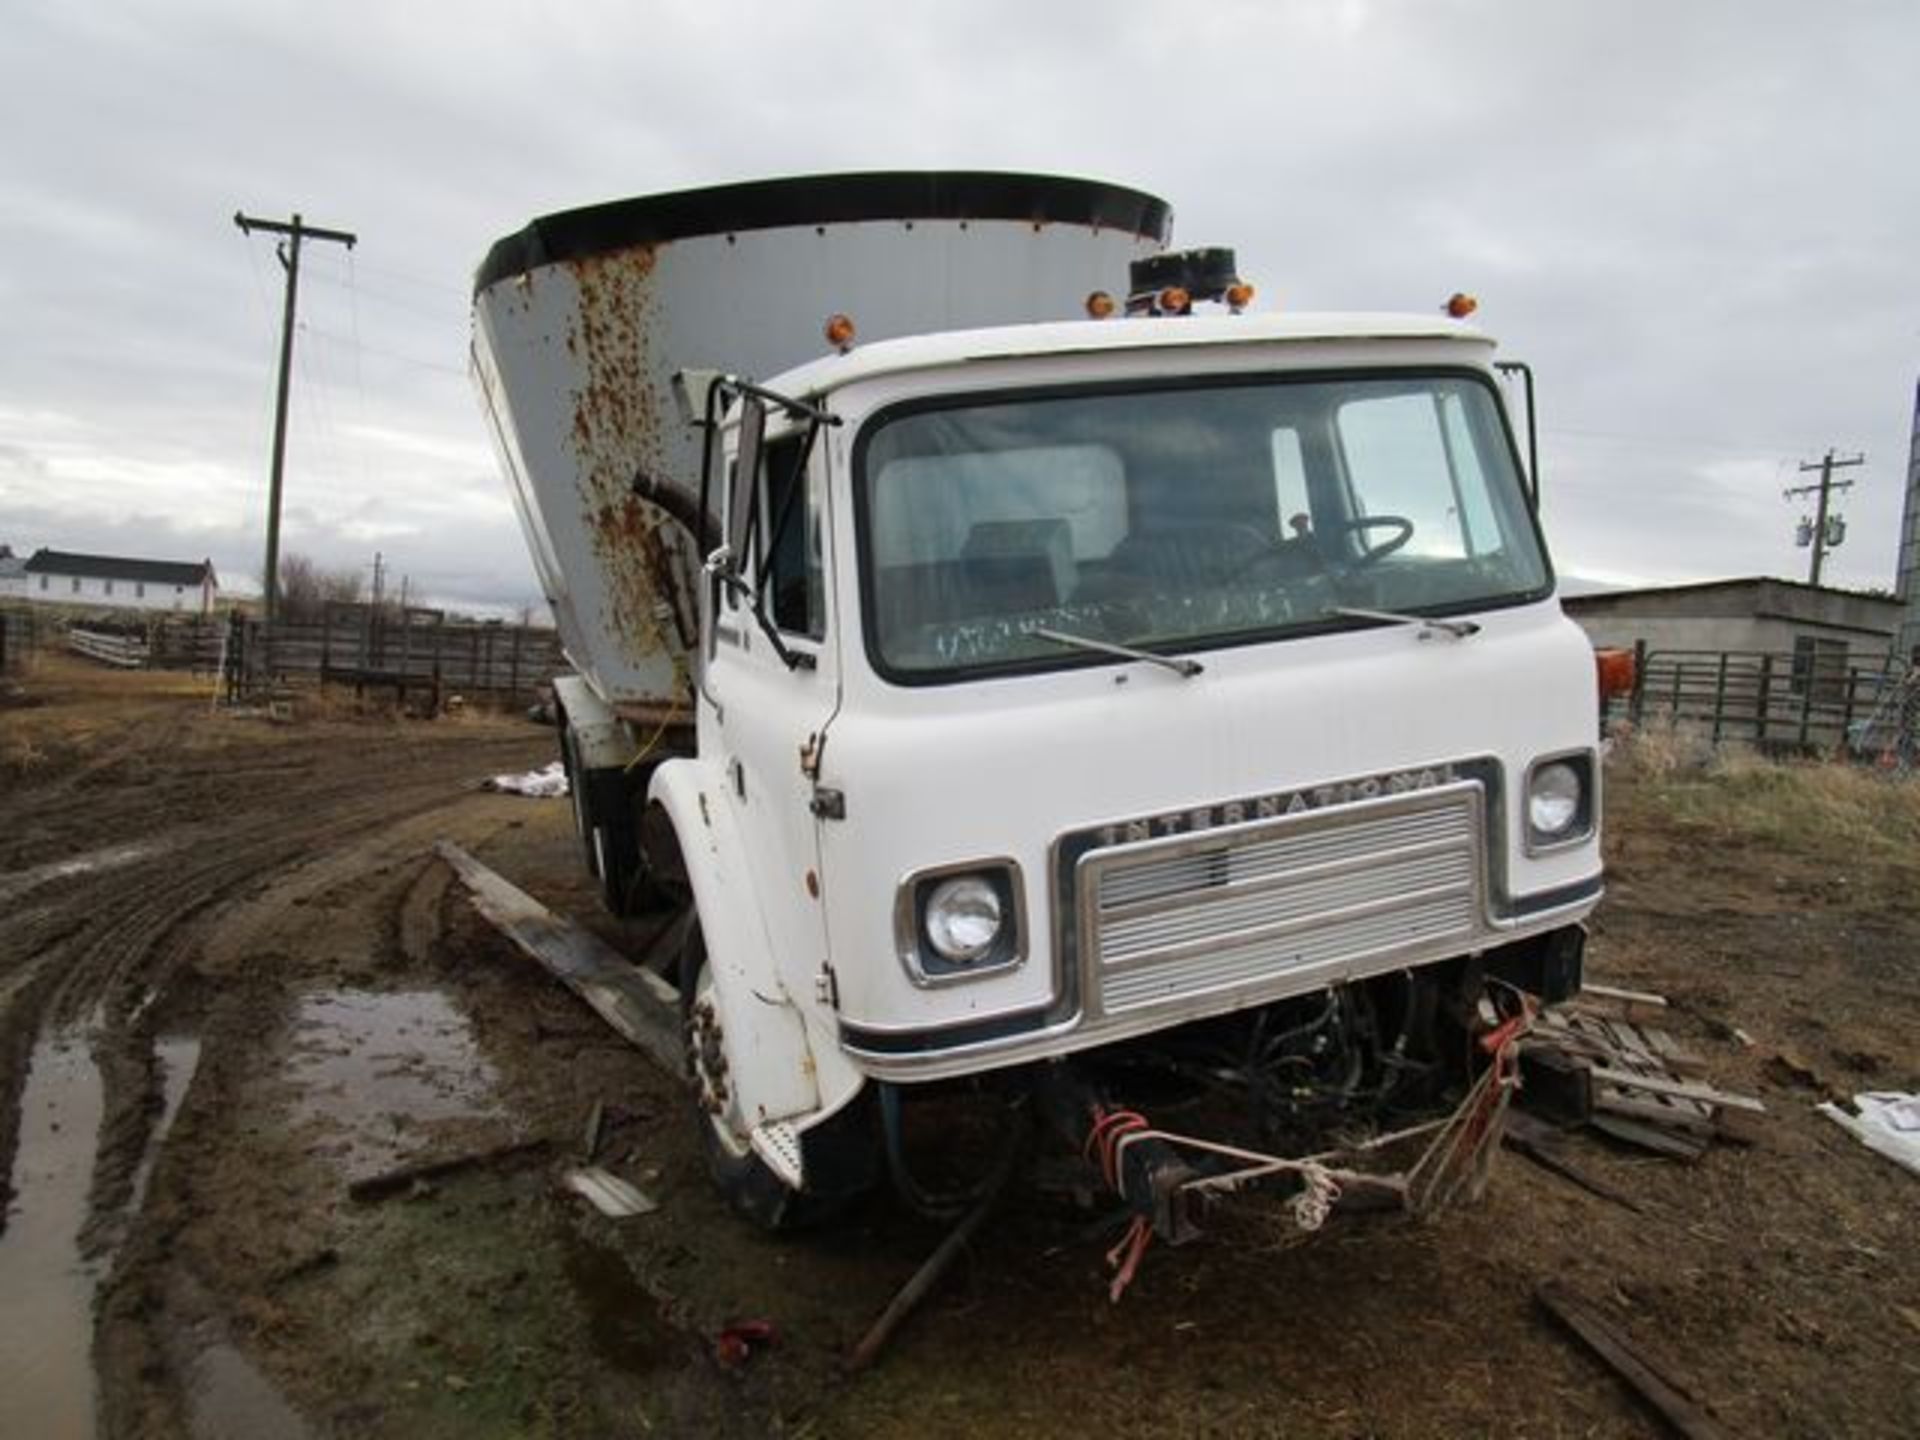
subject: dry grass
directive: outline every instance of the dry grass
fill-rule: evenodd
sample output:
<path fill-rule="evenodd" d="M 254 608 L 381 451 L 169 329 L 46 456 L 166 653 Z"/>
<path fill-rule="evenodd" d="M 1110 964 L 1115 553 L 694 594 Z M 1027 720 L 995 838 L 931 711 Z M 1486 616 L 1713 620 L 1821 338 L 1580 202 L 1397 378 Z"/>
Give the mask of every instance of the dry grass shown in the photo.
<path fill-rule="evenodd" d="M 47 753 L 36 743 L 36 737 L 10 729 L 0 729 L 0 777 L 23 779 L 41 768 L 47 761 Z"/>
<path fill-rule="evenodd" d="M 1633 779 L 1641 803 L 1655 805 L 1688 828 L 1699 829 L 1715 840 L 1779 846 L 1830 862 L 1905 863 L 1920 844 L 1920 782 L 1838 760 L 1773 760 L 1743 745 L 1714 746 L 1698 729 L 1662 724 L 1615 736 L 1608 767 Z"/>

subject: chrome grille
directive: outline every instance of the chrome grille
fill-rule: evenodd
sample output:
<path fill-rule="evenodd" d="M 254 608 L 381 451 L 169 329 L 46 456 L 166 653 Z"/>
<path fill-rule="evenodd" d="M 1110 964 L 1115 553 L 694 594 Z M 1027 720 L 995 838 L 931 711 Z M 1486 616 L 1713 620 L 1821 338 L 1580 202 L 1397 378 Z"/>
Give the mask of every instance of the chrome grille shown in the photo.
<path fill-rule="evenodd" d="M 1414 794 L 1093 853 L 1082 862 L 1078 879 L 1090 996 L 1108 1014 L 1227 989 L 1258 989 L 1309 970 L 1321 981 L 1364 967 L 1369 959 L 1423 958 L 1422 952 L 1470 938 L 1481 928 L 1483 860 L 1480 786 L 1462 783 Z"/>

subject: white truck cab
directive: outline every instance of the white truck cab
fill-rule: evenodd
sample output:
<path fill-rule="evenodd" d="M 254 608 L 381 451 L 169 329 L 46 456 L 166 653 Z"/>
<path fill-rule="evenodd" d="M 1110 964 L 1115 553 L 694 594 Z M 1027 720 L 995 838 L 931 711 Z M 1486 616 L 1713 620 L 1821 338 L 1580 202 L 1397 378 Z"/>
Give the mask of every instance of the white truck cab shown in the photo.
<path fill-rule="evenodd" d="M 776 1224 L 891 1171 L 912 1199 L 898 1127 L 903 1102 L 960 1082 L 1002 1095 L 1074 1073 L 1065 1134 L 1115 1101 L 1113 1076 L 1139 1067 L 1245 1085 L 1273 1146 L 1413 1114 L 1472 1081 L 1455 1043 L 1521 991 L 1548 1003 L 1578 989 L 1583 919 L 1602 893 L 1593 651 L 1561 609 L 1488 336 L 1446 316 L 1254 314 L 1228 251 L 1168 252 L 1166 207 L 1137 192 L 1050 177 L 877 175 L 730 186 L 557 216 L 495 246 L 476 287 L 475 373 L 577 676 L 558 684 L 586 856 L 616 908 L 656 902 L 680 923 L 690 1067 L 718 1177 L 742 1210 Z"/>

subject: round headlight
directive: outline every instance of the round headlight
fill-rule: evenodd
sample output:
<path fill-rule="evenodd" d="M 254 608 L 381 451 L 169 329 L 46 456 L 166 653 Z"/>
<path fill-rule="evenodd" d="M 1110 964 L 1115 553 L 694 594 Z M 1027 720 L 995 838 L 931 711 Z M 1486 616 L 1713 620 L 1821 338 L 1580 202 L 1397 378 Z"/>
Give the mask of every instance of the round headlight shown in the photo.
<path fill-rule="evenodd" d="M 988 955 L 999 938 L 1004 919 L 1002 903 L 994 886 L 978 876 L 964 876 L 940 882 L 928 896 L 923 917 L 926 939 L 936 953 L 953 964 L 970 964 Z"/>
<path fill-rule="evenodd" d="M 1563 834 L 1573 825 L 1580 812 L 1582 795 L 1582 781 L 1572 766 L 1556 762 L 1539 767 L 1532 775 L 1527 799 L 1529 824 L 1537 836 L 1552 837 Z"/>

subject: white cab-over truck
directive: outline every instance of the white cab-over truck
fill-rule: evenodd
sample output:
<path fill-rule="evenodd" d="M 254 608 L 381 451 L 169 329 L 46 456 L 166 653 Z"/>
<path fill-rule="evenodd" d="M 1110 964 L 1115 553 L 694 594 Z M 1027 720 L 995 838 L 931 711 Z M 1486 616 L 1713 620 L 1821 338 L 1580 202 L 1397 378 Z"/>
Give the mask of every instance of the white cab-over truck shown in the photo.
<path fill-rule="evenodd" d="M 616 911 L 658 907 L 674 932 L 690 1074 L 716 1175 L 739 1209 L 776 1225 L 891 1176 L 910 1199 L 939 1209 L 903 1138 L 903 1114 L 927 1097 L 965 1091 L 1080 1137 L 1137 1096 L 1232 1094 L 1246 1143 L 1282 1155 L 1446 1110 L 1489 1062 L 1475 1038 L 1519 1010 L 1578 990 L 1584 918 L 1602 894 L 1594 654 L 1561 609 L 1489 337 L 1444 314 L 1263 314 L 1226 250 L 1171 252 L 1168 206 L 1137 191 L 1072 178 L 982 173 L 884 173 L 788 179 L 653 196 L 545 217 L 495 244 L 476 277 L 473 369 L 538 571 L 576 673 L 556 682 L 559 729 L 587 860 Z M 1170 1235 L 1169 1180 L 1209 1164 L 1139 1146 L 1109 1180 Z"/>

